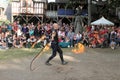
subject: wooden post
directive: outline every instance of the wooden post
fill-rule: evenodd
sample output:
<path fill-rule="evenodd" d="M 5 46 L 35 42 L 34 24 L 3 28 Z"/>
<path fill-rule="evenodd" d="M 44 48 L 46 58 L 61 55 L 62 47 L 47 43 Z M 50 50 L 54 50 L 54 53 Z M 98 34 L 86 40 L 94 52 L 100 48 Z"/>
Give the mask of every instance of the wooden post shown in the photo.
<path fill-rule="evenodd" d="M 91 21 L 91 0 L 88 0 L 88 25 L 90 25 Z"/>

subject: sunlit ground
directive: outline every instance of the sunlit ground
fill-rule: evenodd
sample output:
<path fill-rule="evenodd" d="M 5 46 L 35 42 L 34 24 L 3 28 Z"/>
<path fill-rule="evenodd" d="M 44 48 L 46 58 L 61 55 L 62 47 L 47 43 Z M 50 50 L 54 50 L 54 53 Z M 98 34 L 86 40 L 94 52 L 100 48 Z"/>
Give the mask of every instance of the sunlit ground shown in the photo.
<path fill-rule="evenodd" d="M 33 58 L 41 49 L 30 49 L 24 48 L 20 49 L 16 49 L 0 50 L 0 80 L 119 80 L 120 78 L 120 47 L 115 50 L 113 50 L 110 48 L 94 48 L 96 49 L 90 48 L 85 48 L 85 52 L 81 54 L 75 54 L 71 52 L 72 48 L 64 48 L 62 49 L 64 53 L 64 59 L 69 63 L 66 65 L 61 65 L 61 62 L 58 54 L 50 63 L 53 65 L 51 66 L 49 66 L 45 65 L 45 62 L 48 58 L 50 56 L 51 50 L 44 52 L 44 54 L 37 59 L 36 60 L 33 65 L 34 71 L 30 71 L 30 63 Z"/>

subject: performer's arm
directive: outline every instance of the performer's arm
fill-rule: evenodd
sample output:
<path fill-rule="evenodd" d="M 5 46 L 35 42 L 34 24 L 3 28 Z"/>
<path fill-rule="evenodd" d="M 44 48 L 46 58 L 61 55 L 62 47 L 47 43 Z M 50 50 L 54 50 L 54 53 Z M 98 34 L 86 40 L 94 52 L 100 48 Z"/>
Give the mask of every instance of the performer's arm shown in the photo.
<path fill-rule="evenodd" d="M 51 40 L 53 41 L 56 34 L 56 32 L 54 30 L 52 33 L 52 39 Z"/>

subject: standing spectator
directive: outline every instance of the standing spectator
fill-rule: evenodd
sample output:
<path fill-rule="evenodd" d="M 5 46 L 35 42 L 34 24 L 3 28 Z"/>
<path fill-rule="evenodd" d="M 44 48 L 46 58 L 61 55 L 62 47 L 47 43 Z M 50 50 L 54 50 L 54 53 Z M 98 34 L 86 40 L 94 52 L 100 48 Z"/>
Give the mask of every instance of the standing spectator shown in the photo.
<path fill-rule="evenodd" d="M 91 31 L 94 31 L 95 30 L 95 26 L 91 26 Z"/>
<path fill-rule="evenodd" d="M 7 30 L 11 32 L 12 30 L 12 25 L 11 22 L 8 26 L 7 24 Z"/>
<path fill-rule="evenodd" d="M 33 23 L 34 22 L 31 23 L 32 29 L 35 29 L 35 27 Z"/>
<path fill-rule="evenodd" d="M 74 43 L 73 45 L 74 34 L 75 34 L 72 30 L 71 28 L 70 30 L 67 35 L 67 36 L 70 40 L 70 46 L 73 47 Z"/>
<path fill-rule="evenodd" d="M 4 36 L 7 31 L 7 27 L 4 23 L 1 27 L 2 34 L 3 32 L 4 34 Z"/>
<path fill-rule="evenodd" d="M 31 24 L 29 27 L 29 36 L 35 35 L 34 34 L 34 29 Z"/>
<path fill-rule="evenodd" d="M 17 35 L 17 36 L 21 36 L 22 35 L 22 31 L 18 28 L 17 33 L 16 31 Z"/>
<path fill-rule="evenodd" d="M 113 38 L 116 43 L 117 34 L 114 30 L 112 32 L 111 30 L 110 37 L 110 42 L 113 41 Z"/>
<path fill-rule="evenodd" d="M 16 21 L 16 24 L 21 31 L 22 29 L 22 27 L 19 23 L 19 21 Z"/>
<path fill-rule="evenodd" d="M 13 22 L 13 25 L 12 30 L 13 30 L 12 34 L 16 34 L 18 29 L 18 26 L 16 22 Z"/>
<path fill-rule="evenodd" d="M 34 35 L 37 39 L 41 37 L 42 35 L 42 29 L 40 24 L 39 22 L 36 28 L 35 26 Z"/>
<path fill-rule="evenodd" d="M 120 47 L 120 30 L 119 28 L 117 35 L 117 43 Z"/>
<path fill-rule="evenodd" d="M 27 40 L 29 37 L 29 30 L 26 24 L 23 24 L 22 31 L 23 33 L 26 37 Z"/>

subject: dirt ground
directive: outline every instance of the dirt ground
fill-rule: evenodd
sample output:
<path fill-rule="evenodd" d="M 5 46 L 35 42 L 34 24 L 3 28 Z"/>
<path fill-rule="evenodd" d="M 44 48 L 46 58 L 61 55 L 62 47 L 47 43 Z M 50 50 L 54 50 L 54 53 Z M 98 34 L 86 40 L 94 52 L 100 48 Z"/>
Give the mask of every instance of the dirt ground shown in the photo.
<path fill-rule="evenodd" d="M 33 66 L 35 69 L 34 71 L 30 71 L 30 67 L 29 66 L 31 61 L 34 56 L 31 56 L 23 58 L 17 58 L 8 60 L 4 60 L 0 61 L 0 80 L 120 80 L 120 55 L 119 53 L 115 53 L 111 52 L 111 48 L 108 54 L 108 52 L 103 52 L 105 53 L 98 51 L 93 50 L 95 49 L 87 49 L 85 53 L 83 54 L 73 54 L 72 52 L 68 52 L 64 53 L 64 56 L 65 60 L 69 62 L 67 65 L 61 65 L 61 63 L 58 55 L 51 61 L 52 65 L 53 66 L 48 66 L 44 64 L 46 60 L 47 60 L 50 55 L 51 54 L 46 54 L 42 55 L 39 59 L 37 59 Z"/>

